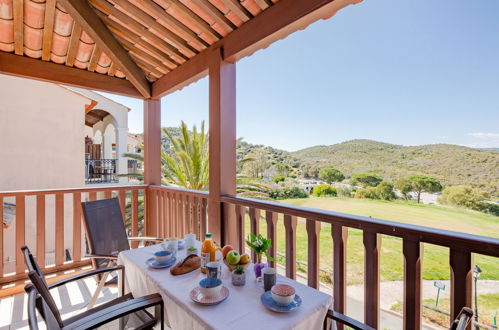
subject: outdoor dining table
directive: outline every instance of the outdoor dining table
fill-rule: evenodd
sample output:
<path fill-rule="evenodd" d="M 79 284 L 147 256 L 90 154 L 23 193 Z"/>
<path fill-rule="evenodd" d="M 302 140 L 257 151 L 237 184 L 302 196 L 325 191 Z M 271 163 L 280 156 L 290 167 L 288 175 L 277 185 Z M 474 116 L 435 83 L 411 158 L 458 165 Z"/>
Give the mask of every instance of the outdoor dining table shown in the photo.
<path fill-rule="evenodd" d="M 189 293 L 198 285 L 199 281 L 206 277 L 199 269 L 186 274 L 174 276 L 170 273 L 170 269 L 153 269 L 145 265 L 146 260 L 152 257 L 153 253 L 161 249 L 161 244 L 121 252 L 118 257 L 118 264 L 125 266 L 125 291 L 133 293 L 134 298 L 153 293 L 160 293 L 163 299 L 165 308 L 165 326 L 174 329 L 252 329 L 322 329 L 328 308 L 332 307 L 332 297 L 326 294 L 285 277 L 278 275 L 277 283 L 291 284 L 302 299 L 302 305 L 294 311 L 287 313 L 277 313 L 269 310 L 261 303 L 260 298 L 264 291 L 261 282 L 257 282 L 251 266 L 247 269 L 246 286 L 233 286 L 231 282 L 231 274 L 224 264 L 222 279 L 223 283 L 229 290 L 229 297 L 218 305 L 210 306 L 200 305 L 191 300 Z M 177 262 L 186 257 L 186 249 L 177 251 Z M 198 251 L 202 243 L 197 242 Z"/>

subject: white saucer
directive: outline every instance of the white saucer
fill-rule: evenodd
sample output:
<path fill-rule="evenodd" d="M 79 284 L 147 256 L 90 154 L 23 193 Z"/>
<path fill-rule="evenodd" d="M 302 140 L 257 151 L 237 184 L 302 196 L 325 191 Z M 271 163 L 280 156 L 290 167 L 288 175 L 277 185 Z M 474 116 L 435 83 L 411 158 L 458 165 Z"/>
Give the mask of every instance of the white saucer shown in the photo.
<path fill-rule="evenodd" d="M 190 293 L 190 297 L 193 301 L 202 305 L 215 305 L 220 303 L 226 299 L 229 295 L 229 289 L 224 286 L 222 286 L 220 293 L 216 296 L 207 297 L 201 294 L 200 289 L 199 287 L 194 288 Z"/>

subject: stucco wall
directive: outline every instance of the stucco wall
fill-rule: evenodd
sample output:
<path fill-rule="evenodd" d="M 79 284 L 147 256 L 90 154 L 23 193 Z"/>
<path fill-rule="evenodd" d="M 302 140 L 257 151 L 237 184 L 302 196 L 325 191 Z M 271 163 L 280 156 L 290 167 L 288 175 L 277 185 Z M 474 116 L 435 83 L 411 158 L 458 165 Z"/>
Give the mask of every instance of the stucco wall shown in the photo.
<path fill-rule="evenodd" d="M 84 106 L 90 102 L 87 98 L 54 84 L 8 76 L 0 74 L 0 191 L 84 187 Z M 46 195 L 46 252 L 47 264 L 52 262 L 55 241 L 54 208 L 54 195 Z M 36 201 L 34 196 L 28 196 L 26 200 L 26 243 L 34 252 L 36 245 Z M 6 273 L 14 270 L 12 261 L 15 254 L 14 238 L 15 234 L 15 221 L 4 232 L 5 243 L 4 247 L 5 267 Z M 65 248 L 72 249 L 72 194 L 65 194 Z M 15 202 L 14 198 L 7 198 L 6 202 Z"/>

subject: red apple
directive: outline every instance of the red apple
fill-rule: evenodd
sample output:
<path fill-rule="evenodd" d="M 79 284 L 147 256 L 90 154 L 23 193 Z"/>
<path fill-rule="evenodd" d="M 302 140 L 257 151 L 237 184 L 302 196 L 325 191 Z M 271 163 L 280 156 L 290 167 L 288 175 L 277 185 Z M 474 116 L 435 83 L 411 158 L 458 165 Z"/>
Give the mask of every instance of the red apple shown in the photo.
<path fill-rule="evenodd" d="M 225 245 L 222 249 L 222 253 L 224 258 L 226 258 L 227 254 L 232 250 L 234 250 L 234 248 L 230 245 Z"/>

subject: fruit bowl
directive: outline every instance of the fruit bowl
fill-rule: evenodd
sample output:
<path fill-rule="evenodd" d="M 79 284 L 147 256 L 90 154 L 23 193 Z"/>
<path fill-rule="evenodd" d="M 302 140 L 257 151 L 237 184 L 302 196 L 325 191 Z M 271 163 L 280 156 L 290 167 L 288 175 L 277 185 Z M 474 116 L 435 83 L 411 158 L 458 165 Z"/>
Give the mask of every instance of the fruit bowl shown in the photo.
<path fill-rule="evenodd" d="M 251 263 L 241 264 L 237 264 L 233 265 L 229 264 L 225 258 L 223 260 L 224 264 L 228 267 L 231 272 L 234 271 L 237 266 L 242 266 L 245 271 Z"/>

